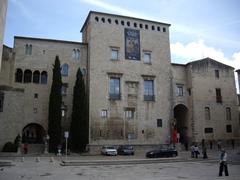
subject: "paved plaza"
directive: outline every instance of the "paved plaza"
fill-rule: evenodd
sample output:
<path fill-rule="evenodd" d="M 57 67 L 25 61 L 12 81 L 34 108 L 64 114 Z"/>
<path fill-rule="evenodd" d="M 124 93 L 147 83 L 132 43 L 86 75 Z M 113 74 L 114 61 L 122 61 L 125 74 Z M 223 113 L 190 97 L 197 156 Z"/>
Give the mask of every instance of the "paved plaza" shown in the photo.
<path fill-rule="evenodd" d="M 65 166 L 60 165 L 62 161 L 66 157 L 58 157 L 49 155 L 47 156 L 27 156 L 23 158 L 21 156 L 11 157 L 0 157 L 0 159 L 10 160 L 16 165 L 12 166 L 8 166 L 0 167 L 0 180 L 30 180 L 28 179 L 37 180 L 43 179 L 50 180 L 96 180 L 125 180 L 129 179 L 146 180 L 156 180 L 154 179 L 169 180 L 181 179 L 200 180 L 227 179 L 232 180 L 239 180 L 240 176 L 240 155 L 235 151 L 229 152 L 230 163 L 228 164 L 230 176 L 227 177 L 223 176 L 218 178 L 218 170 L 219 166 L 216 152 L 209 153 L 210 158 L 207 160 L 188 158 L 189 152 L 181 152 L 179 157 L 175 158 L 168 158 L 167 163 L 165 158 L 161 159 L 161 157 L 157 163 L 144 163 L 145 158 L 140 153 L 135 156 L 119 156 L 115 157 L 95 156 L 81 156 L 73 155 L 67 158 L 70 161 L 76 160 L 81 161 L 98 161 L 105 160 L 114 161 L 131 159 L 134 160 L 142 158 L 142 163 L 133 164 L 103 165 L 100 163 L 95 165 Z"/>

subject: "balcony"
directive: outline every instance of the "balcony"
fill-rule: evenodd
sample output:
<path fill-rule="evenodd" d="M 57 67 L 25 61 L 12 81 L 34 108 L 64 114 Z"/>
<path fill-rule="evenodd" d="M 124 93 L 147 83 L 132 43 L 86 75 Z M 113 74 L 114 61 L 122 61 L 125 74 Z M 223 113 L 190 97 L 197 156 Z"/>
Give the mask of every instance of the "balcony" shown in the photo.
<path fill-rule="evenodd" d="M 144 101 L 155 101 L 155 96 L 153 95 L 144 95 Z"/>

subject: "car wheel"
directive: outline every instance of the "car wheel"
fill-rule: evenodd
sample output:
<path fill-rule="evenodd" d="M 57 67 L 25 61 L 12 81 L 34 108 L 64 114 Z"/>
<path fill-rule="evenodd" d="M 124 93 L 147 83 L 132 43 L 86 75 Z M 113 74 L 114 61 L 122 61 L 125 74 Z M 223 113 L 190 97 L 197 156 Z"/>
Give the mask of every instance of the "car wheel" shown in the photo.
<path fill-rule="evenodd" d="M 172 153 L 172 157 L 176 157 L 176 156 L 175 152 L 173 155 Z"/>

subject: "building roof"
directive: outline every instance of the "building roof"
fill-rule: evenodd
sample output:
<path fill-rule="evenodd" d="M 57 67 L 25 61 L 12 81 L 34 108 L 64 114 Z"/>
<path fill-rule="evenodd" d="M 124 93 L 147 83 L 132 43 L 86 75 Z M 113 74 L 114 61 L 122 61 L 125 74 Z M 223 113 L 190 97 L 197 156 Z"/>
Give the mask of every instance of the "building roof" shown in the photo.
<path fill-rule="evenodd" d="M 216 60 L 212 59 L 208 57 L 206 58 L 205 58 L 198 60 L 187 63 L 186 65 L 190 65 L 203 64 L 212 64 L 218 66 L 224 67 L 227 68 L 234 69 L 234 68 L 228 65 L 221 63 Z"/>
<path fill-rule="evenodd" d="M 167 26 L 171 26 L 171 24 L 164 23 L 156 21 L 148 20 L 139 18 L 126 16 L 113 14 L 100 12 L 94 11 L 90 11 L 80 31 L 81 32 L 82 32 L 87 23 L 89 19 L 91 14 L 105 15 L 110 16 L 124 18 L 131 19 L 139 21 L 139 20 L 142 21 L 146 21 L 152 23 L 156 23 L 161 24 Z"/>
<path fill-rule="evenodd" d="M 14 39 L 27 39 L 31 40 L 46 41 L 54 42 L 65 43 L 76 44 L 83 45 L 87 45 L 87 43 L 85 43 L 73 41 L 60 40 L 52 39 L 39 38 L 29 37 L 18 36 L 14 36 Z"/>

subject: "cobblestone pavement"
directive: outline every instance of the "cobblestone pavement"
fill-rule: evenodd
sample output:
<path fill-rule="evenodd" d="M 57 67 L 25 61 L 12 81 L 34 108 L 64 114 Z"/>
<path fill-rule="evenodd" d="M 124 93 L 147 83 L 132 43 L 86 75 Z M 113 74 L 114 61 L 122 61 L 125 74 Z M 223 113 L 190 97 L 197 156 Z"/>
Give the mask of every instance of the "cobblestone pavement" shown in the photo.
<path fill-rule="evenodd" d="M 240 155 L 233 151 L 229 153 L 229 157 L 235 160 L 234 163 L 228 163 L 230 177 L 218 177 L 218 171 L 219 165 L 217 161 L 218 153 L 216 152 L 208 152 L 211 159 L 204 161 L 199 161 L 189 158 L 189 152 L 181 152 L 179 157 L 187 159 L 183 162 L 171 162 L 171 159 L 166 163 L 143 164 L 123 165 L 104 165 L 80 166 L 60 166 L 61 157 L 54 157 L 54 162 L 51 155 L 46 156 L 42 156 L 38 158 L 35 156 L 29 156 L 22 158 L 21 156 L 13 157 L 0 157 L 2 159 L 12 160 L 15 164 L 15 166 L 0 167 L 0 180 L 30 180 L 28 179 L 37 180 L 43 179 L 50 180 L 97 180 L 128 180 L 153 180 L 157 179 L 166 180 L 184 179 L 197 180 L 211 180 L 218 179 L 239 180 L 240 174 L 240 163 L 237 161 Z M 142 153 L 135 156 L 119 156 L 115 157 L 95 156 L 81 156 L 73 155 L 67 158 L 74 160 L 77 159 L 89 160 L 104 159 L 124 159 L 144 158 Z"/>

